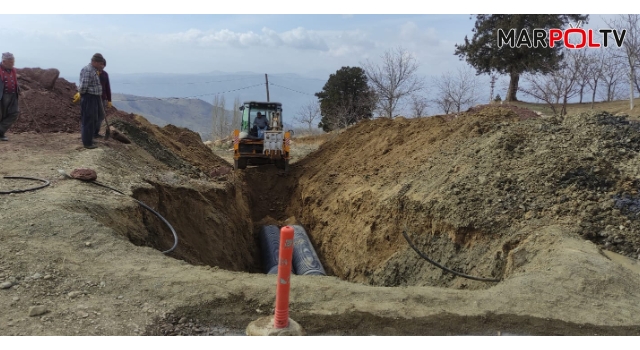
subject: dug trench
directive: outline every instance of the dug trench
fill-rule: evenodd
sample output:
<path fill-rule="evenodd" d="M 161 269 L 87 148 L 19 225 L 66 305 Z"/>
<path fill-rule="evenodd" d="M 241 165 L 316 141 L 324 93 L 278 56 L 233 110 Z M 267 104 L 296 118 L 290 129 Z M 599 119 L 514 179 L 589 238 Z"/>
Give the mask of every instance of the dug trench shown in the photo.
<path fill-rule="evenodd" d="M 257 234 L 262 224 L 300 223 L 306 228 L 328 276 L 292 276 L 290 315 L 311 334 L 377 335 L 554 334 L 577 335 L 597 334 L 637 335 L 640 322 L 640 276 L 636 259 L 638 253 L 637 186 L 639 141 L 635 125 L 623 117 L 600 114 L 563 118 L 527 118 L 505 107 L 473 111 L 457 118 L 381 119 L 361 123 L 343 132 L 283 173 L 272 166 L 250 167 L 243 171 L 228 171 L 229 164 L 214 155 L 193 132 L 171 126 L 159 128 L 134 115 L 112 121 L 133 143 L 125 145 L 111 140 L 88 152 L 72 147 L 72 136 L 48 134 L 46 140 L 30 135 L 13 135 L 3 173 L 25 173 L 33 167 L 35 176 L 52 177 L 58 168 L 93 167 L 99 179 L 156 209 L 178 233 L 179 243 L 173 252 L 161 254 L 174 244 L 171 232 L 162 221 L 134 201 L 106 189 L 72 180 L 54 180 L 51 187 L 31 194 L 2 197 L 3 228 L 0 273 L 16 285 L 0 292 L 0 303 L 13 321 L 35 304 L 44 304 L 53 311 L 39 319 L 28 318 L 21 330 L 28 334 L 136 334 L 135 327 L 143 327 L 142 335 L 241 334 L 250 321 L 273 314 L 275 280 L 261 271 Z M 458 272 L 502 281 L 484 282 L 457 277 L 430 264 L 415 253 L 402 236 L 404 230 L 418 248 L 433 260 Z M 21 271 L 43 271 L 50 279 L 33 279 Z M 13 327 L 0 320 L 0 332 L 14 335 Z"/>
<path fill-rule="evenodd" d="M 285 173 L 272 166 L 250 167 L 243 171 L 230 174 L 213 186 L 196 187 L 176 185 L 170 177 L 154 181 L 147 179 L 144 186 L 131 188 L 131 195 L 155 209 L 172 225 L 179 237 L 177 248 L 167 255 L 194 265 L 203 265 L 231 271 L 262 273 L 258 234 L 262 226 L 268 224 L 283 225 L 295 222 L 311 229 L 324 219 L 308 218 L 309 202 L 299 194 L 303 185 L 297 182 L 306 175 L 303 166 L 293 167 L 291 173 Z M 434 268 L 429 276 L 416 276 L 426 265 L 417 259 L 403 266 L 401 261 L 394 261 L 389 269 L 387 260 L 397 251 L 406 251 L 410 249 L 397 230 L 392 233 L 392 227 L 400 228 L 397 219 L 401 218 L 403 223 L 424 213 L 423 208 L 411 207 L 416 204 L 404 203 L 412 209 L 398 212 L 397 201 L 385 207 L 370 196 L 367 201 L 359 200 L 360 205 L 339 207 L 340 213 L 350 218 L 341 217 L 333 219 L 336 223 L 351 222 L 353 226 L 335 234 L 347 234 L 346 241 L 334 251 L 325 249 L 330 246 L 315 238 L 313 229 L 309 230 L 310 237 L 328 273 L 350 282 L 363 282 L 343 270 L 363 271 L 364 276 L 372 276 L 377 269 L 378 280 L 371 279 L 364 282 L 376 286 L 406 286 L 426 284 L 448 287 L 455 286 L 454 277 Z M 105 210 L 97 209 L 92 213 L 95 219 L 137 245 L 151 247 L 163 252 L 173 245 L 173 237 L 168 227 L 149 211 L 138 205 L 104 215 Z M 474 259 L 482 259 L 493 253 L 490 243 L 478 236 L 471 247 L 463 240 L 476 236 L 442 225 L 442 234 L 435 235 L 429 245 L 435 259 L 456 270 L 468 271 Z M 179 158 L 165 146 L 167 142 L 153 140 L 143 128 L 116 122 L 115 124 L 161 162 L 177 170 L 191 169 L 174 160 Z M 366 212 L 368 216 L 370 212 L 387 213 L 376 217 L 383 224 L 379 227 L 353 220 Z M 491 256 L 492 264 L 490 268 L 478 271 L 500 275 L 504 269 L 504 262 Z M 350 252 L 351 259 L 336 266 L 337 257 Z M 424 232 L 415 221 L 407 226 L 416 233 Z M 460 288 L 467 288 L 475 282 L 468 280 L 459 282 Z M 491 284 L 477 281 L 476 288 L 488 288 Z M 416 238 L 416 243 L 424 247 L 423 239 Z M 373 326 L 367 326 L 363 332 L 372 332 Z M 478 249 L 482 254 L 470 254 Z M 375 237 L 382 231 L 382 239 Z M 358 252 L 360 246 L 364 246 L 362 253 Z M 410 258 L 416 253 L 408 252 Z M 324 320 L 330 324 L 330 317 Z M 262 309 L 271 309 L 263 305 Z"/>
<path fill-rule="evenodd" d="M 37 75 L 21 72 L 29 88 L 21 102 L 23 114 L 9 135 L 10 142 L 1 143 L 2 175 L 28 175 L 50 179 L 52 185 L 39 191 L 0 196 L 0 335 L 34 335 L 241 334 L 250 321 L 273 314 L 275 279 L 262 273 L 256 234 L 261 225 L 297 222 L 305 226 L 329 276 L 291 276 L 291 316 L 311 334 L 382 335 L 515 334 L 637 334 L 640 323 L 638 211 L 639 144 L 637 125 L 626 117 L 602 114 L 540 119 L 535 113 L 510 106 L 476 108 L 462 115 L 412 119 L 381 119 L 360 123 L 332 137 L 319 150 L 296 163 L 286 175 L 269 166 L 229 172 L 229 164 L 214 155 L 194 132 L 173 126 L 156 127 L 143 118 L 115 110 L 109 111 L 109 122 L 131 140 L 131 145 L 111 140 L 100 141 L 97 150 L 82 150 L 78 136 L 79 106 L 71 103 L 76 86 L 60 78 L 52 88 L 38 83 Z M 130 198 L 100 187 L 59 177 L 57 169 L 95 168 L 98 180 L 142 201 L 159 211 L 176 230 L 180 241 L 173 252 L 161 254 L 174 244 L 172 234 L 162 221 Z M 498 278 L 500 283 L 474 281 L 448 274 L 423 260 L 409 247 L 402 234 L 404 229 L 420 250 L 443 266 L 475 276 Z M 30 181 L 7 182 L 0 178 L 0 189 L 32 185 Z"/>
<path fill-rule="evenodd" d="M 555 127 L 551 135 L 569 134 L 565 141 L 583 145 L 595 130 L 590 125 L 613 125 L 613 129 L 603 128 L 600 132 L 609 136 L 634 130 L 609 116 L 595 116 L 595 123 L 575 118 L 561 122 L 522 117 L 505 109 L 471 113 L 459 121 L 445 118 L 365 122 L 329 142 L 284 173 L 272 166 L 251 167 L 229 175 L 218 189 L 201 191 L 191 188 L 176 187 L 158 182 L 133 190 L 133 196 L 157 208 L 180 233 L 180 245 L 170 256 L 194 264 L 254 274 L 263 273 L 257 235 L 262 225 L 303 224 L 328 274 L 350 283 L 377 288 L 437 287 L 455 290 L 485 291 L 490 295 L 506 287 L 503 282 L 488 282 L 462 278 L 432 265 L 413 251 L 401 233 L 406 232 L 425 255 L 454 271 L 486 279 L 515 280 L 523 273 L 547 268 L 549 253 L 556 249 L 555 238 L 538 239 L 542 231 L 557 224 L 566 228 L 551 236 L 589 239 L 604 248 L 616 244 L 618 252 L 629 256 L 637 252 L 635 235 L 625 235 L 626 239 L 602 240 L 607 233 L 592 234 L 598 227 L 588 216 L 600 215 L 609 198 L 629 181 L 611 162 L 617 158 L 605 157 L 610 146 L 604 142 L 601 150 L 592 145 L 591 153 L 574 163 L 547 153 L 559 145 L 547 132 Z M 309 332 L 318 334 L 493 334 L 499 331 L 520 334 L 630 334 L 636 332 L 633 327 L 585 324 L 512 313 L 461 316 L 444 312 L 403 321 L 361 311 L 349 311 L 333 315 L 319 315 L 310 310 L 314 306 L 293 299 L 291 316 L 303 320 Z M 272 304 L 240 294 L 198 305 L 184 306 L 147 328 L 148 334 L 196 334 L 220 327 L 239 328 L 266 310 L 272 310 Z M 134 243 L 162 250 L 172 245 L 171 234 L 158 219 L 142 209 L 127 214 L 135 229 L 121 232 Z M 614 212 L 605 222 L 621 221 L 633 232 L 633 197 L 608 204 L 630 207 L 625 213 Z M 184 318 L 199 321 L 197 326 L 183 327 Z M 337 320 L 348 326 L 338 329 L 330 327 Z M 602 250 L 596 246 L 594 252 L 607 259 Z M 569 276 L 579 273 L 566 265 Z M 417 135 L 420 129 L 430 130 L 426 135 Z M 577 215 L 580 225 L 570 225 Z M 634 144 L 625 143 L 624 148 L 633 149 Z M 602 286 L 590 290 L 606 292 Z M 629 294 L 629 284 L 621 289 Z M 541 155 L 547 164 L 539 164 Z"/>
<path fill-rule="evenodd" d="M 170 224 L 178 235 L 178 243 L 173 251 L 167 253 L 168 256 L 196 265 L 215 267 L 231 271 L 240 271 L 256 273 L 261 271 L 258 246 L 256 246 L 252 232 L 252 223 L 247 204 L 240 189 L 231 186 L 202 190 L 185 187 L 176 187 L 159 183 L 151 183 L 150 187 L 133 189 L 131 196 L 157 210 Z M 168 251 L 176 242 L 169 227 L 149 210 L 139 207 L 137 210 L 123 212 L 118 215 L 118 222 L 131 222 L 131 225 L 111 225 L 115 227 L 120 226 L 119 233 L 136 245 L 148 246 L 161 251 Z"/>
<path fill-rule="evenodd" d="M 166 255 L 194 265 L 209 266 L 231 271 L 239 271 L 251 273 L 263 273 L 263 268 L 258 235 L 262 226 L 272 224 L 283 226 L 287 223 L 285 215 L 285 206 L 287 198 L 287 175 L 274 168 L 267 167 L 255 168 L 249 167 L 244 174 L 236 174 L 215 186 L 204 186 L 197 188 L 190 186 L 177 186 L 164 182 L 147 179 L 144 187 L 131 188 L 131 196 L 151 207 L 167 221 L 178 235 L 176 248 Z M 170 227 L 150 211 L 138 205 L 134 210 L 130 208 L 105 216 L 101 210 L 94 212 L 94 217 L 104 225 L 111 227 L 134 244 L 140 246 L 147 246 L 165 252 L 176 243 Z"/>
<path fill-rule="evenodd" d="M 437 223 L 420 203 L 400 200 L 379 203 L 370 196 L 366 199 L 355 197 L 356 205 L 351 202 L 338 204 L 334 212 L 338 217 L 328 219 L 337 224 L 330 237 L 318 240 L 313 229 L 323 227 L 328 223 L 324 218 L 327 214 L 309 218 L 305 212 L 324 211 L 322 207 L 311 208 L 295 194 L 302 185 L 295 183 L 300 167 L 288 175 L 270 165 L 248 168 L 220 187 L 200 190 L 185 186 L 174 186 L 164 183 L 147 180 L 147 186 L 132 189 L 132 197 L 156 209 L 179 234 L 179 244 L 168 256 L 196 265 L 205 265 L 232 271 L 263 273 L 263 267 L 258 235 L 263 225 L 301 224 L 307 228 L 313 244 L 328 274 L 350 282 L 389 287 L 427 285 L 465 289 L 489 288 L 492 283 L 461 279 L 434 266 L 419 258 L 400 233 L 406 228 L 416 246 L 427 247 L 424 252 L 443 265 L 462 273 L 475 273 L 483 277 L 500 279 L 505 272 L 507 254 L 518 245 L 517 238 L 502 239 L 465 228 L 457 228 L 445 223 Z M 111 227 L 135 244 L 165 251 L 174 244 L 174 238 L 168 226 L 150 211 L 138 206 L 137 210 L 125 210 L 108 219 L 103 215 L 94 216 L 104 225 Z M 378 212 L 373 223 L 367 222 L 360 208 L 367 208 L 366 213 Z M 338 244 L 330 249 L 333 241 Z M 425 227 L 430 229 L 426 235 Z M 400 251 L 405 255 L 398 257 Z"/>

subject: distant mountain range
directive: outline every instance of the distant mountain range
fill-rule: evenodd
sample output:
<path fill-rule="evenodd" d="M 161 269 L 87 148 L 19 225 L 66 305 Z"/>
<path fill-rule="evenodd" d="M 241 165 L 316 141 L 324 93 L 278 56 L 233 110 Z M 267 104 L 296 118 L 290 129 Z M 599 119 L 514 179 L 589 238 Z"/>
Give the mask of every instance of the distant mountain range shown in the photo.
<path fill-rule="evenodd" d="M 250 72 L 227 73 L 216 71 L 210 73 L 198 74 L 145 73 L 141 74 L 119 74 L 115 72 L 109 72 L 113 103 L 116 108 L 127 112 L 140 114 L 153 123 L 162 126 L 169 124 L 186 127 L 201 134 L 205 140 L 211 136 L 213 99 L 216 94 L 225 97 L 227 114 L 230 119 L 234 100 L 237 96 L 241 102 L 253 100 L 258 101 L 267 101 L 265 74 Z M 300 127 L 293 119 L 302 106 L 311 101 L 317 101 L 315 93 L 321 91 L 328 78 L 307 77 L 296 74 L 269 74 L 269 100 L 283 103 L 283 119 L 287 128 Z"/>
<path fill-rule="evenodd" d="M 112 95 L 112 101 L 114 106 L 119 110 L 140 115 L 144 117 L 152 123 L 162 127 L 169 124 L 187 128 L 200 134 L 203 141 L 212 139 L 213 115 L 213 105 L 200 99 L 192 98 L 156 98 L 116 93 Z M 224 114 L 228 123 L 231 124 L 233 113 L 230 109 L 225 109 Z M 290 129 L 294 128 L 292 123 L 284 122 L 285 129 Z M 231 101 L 231 108 L 233 105 L 233 101 Z"/>
<path fill-rule="evenodd" d="M 131 95 L 119 94 L 113 94 L 112 99 L 113 105 L 118 109 L 130 113 L 140 114 L 152 123 L 162 127 L 169 124 L 187 128 L 200 134 L 203 140 L 209 139 L 211 134 L 213 105 L 199 99 L 161 99 Z M 231 111 L 225 111 L 227 115 L 231 115 Z"/>

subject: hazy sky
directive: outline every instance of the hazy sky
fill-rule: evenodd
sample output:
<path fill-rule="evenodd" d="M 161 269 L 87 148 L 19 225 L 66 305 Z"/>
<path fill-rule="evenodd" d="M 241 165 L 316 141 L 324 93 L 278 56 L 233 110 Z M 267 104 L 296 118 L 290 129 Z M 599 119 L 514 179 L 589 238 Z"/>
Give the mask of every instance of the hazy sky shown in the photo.
<path fill-rule="evenodd" d="M 466 65 L 453 54 L 455 44 L 463 42 L 465 35 L 472 36 L 474 21 L 469 14 L 454 14 L 463 12 L 534 13 L 553 8 L 558 11 L 571 9 L 556 8 L 559 3 L 545 0 L 527 4 L 528 8 L 487 6 L 478 2 L 420 3 L 406 0 L 388 1 L 382 4 L 339 1 L 323 1 L 318 7 L 296 3 L 290 5 L 280 1 L 236 1 L 224 5 L 187 0 L 161 6 L 156 2 L 110 1 L 100 5 L 78 1 L 52 2 L 18 2 L 3 5 L 3 13 L 15 13 L 0 15 L 0 52 L 14 52 L 17 67 L 57 68 L 68 81 L 77 82 L 79 71 L 96 51 L 102 53 L 108 62 L 109 73 L 202 73 L 216 71 L 228 72 L 293 73 L 324 79 L 343 66 L 356 66 L 368 59 L 376 61 L 384 51 L 400 45 L 414 54 L 420 64 L 420 73 L 426 76 L 436 76 Z M 603 28 L 602 15 L 592 15 L 588 28 Z M 598 9 L 580 5 L 584 13 L 598 13 Z M 442 14 L 388 14 L 393 12 Z M 249 13 L 245 14 L 201 14 L 197 13 Z M 361 15 L 343 15 L 343 13 L 370 13 Z M 636 11 L 640 8 L 626 7 L 626 11 Z M 285 13 L 324 13 L 302 15 Z"/>
<path fill-rule="evenodd" d="M 123 73 L 163 72 L 168 73 L 199 73 L 217 70 L 226 72 L 249 71 L 269 73 L 329 74 L 346 65 L 357 65 L 365 59 L 376 59 L 385 50 L 399 44 L 413 52 L 423 65 L 424 73 L 430 73 L 451 68 L 457 60 L 453 53 L 455 43 L 462 41 L 465 35 L 470 34 L 473 23 L 467 15 L 198 15 L 0 15 L 1 50 L 13 52 L 16 57 L 16 65 L 60 69 L 62 77 L 75 76 L 95 52 L 101 52 L 108 61 L 108 70 Z"/>
<path fill-rule="evenodd" d="M 463 41 L 465 35 L 471 36 L 474 22 L 468 14 L 393 15 L 389 14 L 369 15 L 268 15 L 187 15 L 173 14 L 139 15 L 134 14 L 16 15 L 0 15 L 0 50 L 15 53 L 17 67 L 59 68 L 62 77 L 74 78 L 95 52 L 100 52 L 107 58 L 109 71 L 123 73 L 143 73 L 152 72 L 185 73 L 254 71 L 260 73 L 330 74 L 343 66 L 354 66 L 367 59 L 376 60 L 385 50 L 400 45 L 414 53 L 420 63 L 422 74 L 431 75 L 454 68 L 462 64 L 453 53 L 455 44 Z M 125 6 L 126 1 L 105 2 L 103 9 L 87 7 L 87 12 L 126 13 L 179 12 L 214 12 L 212 5 L 196 6 L 189 1 L 181 1 L 171 5 L 158 5 L 151 2 L 146 5 Z M 217 10 L 231 13 L 256 12 L 260 9 L 280 13 L 296 10 L 278 2 L 235 2 Z M 42 12 L 72 13 L 84 7 L 85 2 L 66 2 L 62 5 L 52 2 L 34 8 L 23 2 L 10 12 L 29 12 L 33 9 Z M 464 3 L 456 2 L 429 9 L 423 4 L 406 7 L 407 12 L 425 10 L 455 13 L 474 9 Z M 331 1 L 319 8 L 306 8 L 308 12 L 335 13 L 338 8 L 352 9 Z M 360 11 L 387 13 L 391 10 L 372 5 Z M 592 23 L 599 20 L 599 15 L 593 15 Z M 399 5 L 409 2 L 393 1 Z"/>

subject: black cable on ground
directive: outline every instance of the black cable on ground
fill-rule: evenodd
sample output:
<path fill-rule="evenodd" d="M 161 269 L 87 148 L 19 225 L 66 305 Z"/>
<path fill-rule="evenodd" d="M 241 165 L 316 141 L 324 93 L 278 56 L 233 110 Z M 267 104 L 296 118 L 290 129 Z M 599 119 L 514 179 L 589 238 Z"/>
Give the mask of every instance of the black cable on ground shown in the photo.
<path fill-rule="evenodd" d="M 178 242 L 178 236 L 176 232 L 169 222 L 166 219 L 153 209 L 144 203 L 132 197 L 138 203 L 145 208 L 150 211 L 164 222 L 168 226 L 172 233 L 174 237 L 174 245 L 168 250 L 161 252 L 165 254 L 172 252 L 177 246 Z M 95 181 L 90 181 L 92 184 L 106 188 L 114 191 L 123 195 L 127 195 L 126 194 L 118 190 L 106 185 L 100 183 Z"/>
<path fill-rule="evenodd" d="M 2 178 L 9 179 L 23 179 L 39 181 L 44 183 L 44 185 L 39 186 L 31 188 L 18 190 L 4 191 L 0 191 L 0 194 L 22 193 L 24 192 L 33 191 L 49 186 L 50 182 L 46 180 L 37 178 L 30 177 L 14 176 L 5 176 Z"/>
<path fill-rule="evenodd" d="M 448 268 L 443 266 L 427 257 L 424 253 L 417 249 L 413 243 L 408 236 L 405 228 L 402 232 L 404 237 L 413 250 L 417 252 L 419 256 L 426 260 L 430 263 L 436 266 L 445 271 L 464 278 L 480 281 L 489 282 L 500 282 L 500 279 L 493 279 L 476 277 L 457 272 Z"/>
<path fill-rule="evenodd" d="M 168 250 L 162 252 L 163 254 L 167 254 L 173 251 L 177 247 L 178 243 L 178 236 L 176 232 L 169 222 L 166 219 L 153 209 L 144 203 L 140 201 L 135 198 L 131 197 L 133 199 L 146 209 L 150 211 L 164 222 L 168 226 L 172 233 L 174 237 L 174 245 Z M 89 182 L 93 184 L 98 186 L 103 187 L 116 192 L 122 195 L 126 195 L 125 193 L 109 186 L 105 185 L 95 181 L 83 181 L 85 182 Z M 60 174 L 64 175 L 66 177 L 72 179 L 76 179 L 68 175 L 63 170 L 59 170 Z"/>

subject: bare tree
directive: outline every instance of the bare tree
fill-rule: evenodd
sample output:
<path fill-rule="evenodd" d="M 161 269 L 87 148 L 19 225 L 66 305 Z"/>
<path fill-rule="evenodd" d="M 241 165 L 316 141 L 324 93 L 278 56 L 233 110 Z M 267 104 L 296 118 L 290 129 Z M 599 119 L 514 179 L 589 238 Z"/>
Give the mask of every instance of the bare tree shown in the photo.
<path fill-rule="evenodd" d="M 442 99 L 434 99 L 432 102 L 438 106 L 440 110 L 441 110 L 446 114 L 450 114 L 454 109 L 455 108 L 452 100 L 446 97 Z"/>
<path fill-rule="evenodd" d="M 426 111 L 428 107 L 428 104 L 427 99 L 421 96 L 414 94 L 415 95 L 411 95 L 411 109 L 412 117 L 416 118 L 424 116 Z"/>
<path fill-rule="evenodd" d="M 224 95 L 215 95 L 213 102 L 212 121 L 213 125 L 212 136 L 212 140 L 215 141 L 223 138 L 227 136 L 228 124 L 226 116 L 225 105 L 225 100 Z"/>
<path fill-rule="evenodd" d="M 424 83 L 422 78 L 418 76 L 417 71 L 419 66 L 413 54 L 400 47 L 386 51 L 381 57 L 382 61 L 379 65 L 368 61 L 362 64 L 370 84 L 377 95 L 378 99 L 378 105 L 382 115 L 386 117 L 393 117 L 394 113 L 399 103 L 412 94 L 424 88 Z"/>
<path fill-rule="evenodd" d="M 588 86 L 591 91 L 591 108 L 594 108 L 595 99 L 598 86 L 602 81 L 602 73 L 607 60 L 606 54 L 610 50 L 586 50 L 591 54 L 587 54 L 586 60 L 587 70 L 588 72 L 586 81 Z"/>
<path fill-rule="evenodd" d="M 614 19 L 604 21 L 610 28 L 621 30 L 626 30 L 623 47 L 624 47 L 623 53 L 617 53 L 617 56 L 626 58 L 629 85 L 630 89 L 630 109 L 633 109 L 634 103 L 634 83 L 636 80 L 636 69 L 640 63 L 640 14 L 625 14 L 616 16 Z"/>
<path fill-rule="evenodd" d="M 555 86 L 550 75 L 540 75 L 528 74 L 523 77 L 527 86 L 519 86 L 519 90 L 528 95 L 540 101 L 547 103 L 551 108 L 554 114 L 558 114 L 556 107 L 559 97 Z"/>
<path fill-rule="evenodd" d="M 470 107 L 476 103 L 478 99 L 478 86 L 479 82 L 474 70 L 468 67 L 460 68 L 454 73 L 448 71 L 435 80 L 435 84 L 438 94 L 434 102 L 447 114 L 454 111 L 458 113 L 464 109 Z"/>
<path fill-rule="evenodd" d="M 232 128 L 236 128 L 240 129 L 242 117 L 242 111 L 240 111 L 241 102 L 239 96 L 236 96 L 234 100 L 233 113 L 232 124 Z"/>
<path fill-rule="evenodd" d="M 375 103 L 375 99 L 362 98 L 364 99 L 354 100 L 348 99 L 343 99 L 342 102 L 335 106 L 335 115 L 336 115 L 334 123 L 339 128 L 346 128 L 351 125 L 356 123 L 367 118 L 364 116 L 358 116 L 354 118 L 350 111 L 361 109 L 361 106 L 365 105 L 372 106 L 372 103 Z"/>
<path fill-rule="evenodd" d="M 619 90 L 620 84 L 624 81 L 625 73 L 625 68 L 624 70 L 625 63 L 624 58 L 618 55 L 607 49 L 603 54 L 602 59 L 603 61 L 600 70 L 600 78 L 603 84 L 604 90 L 599 91 L 598 96 L 605 101 L 612 101 L 622 97 Z"/>
<path fill-rule="evenodd" d="M 583 68 L 585 62 L 580 59 L 580 55 L 574 51 L 570 51 L 559 65 L 558 69 L 548 74 L 540 75 L 526 74 L 525 79 L 527 86 L 520 87 L 520 91 L 530 96 L 545 102 L 550 106 L 554 114 L 566 115 L 566 107 L 568 100 L 577 95 L 579 91 L 577 82 L 579 78 L 579 73 Z"/>
<path fill-rule="evenodd" d="M 574 56 L 570 64 L 572 64 L 576 74 L 576 82 L 577 94 L 579 97 L 579 103 L 582 103 L 585 90 L 589 85 L 590 76 L 591 72 L 591 66 L 590 61 L 591 57 L 589 54 L 590 50 L 573 50 L 573 54 Z"/>
<path fill-rule="evenodd" d="M 317 128 L 317 120 L 320 116 L 320 106 L 317 100 L 310 100 L 300 108 L 294 120 L 308 125 L 309 132 L 313 132 L 314 127 Z"/>

